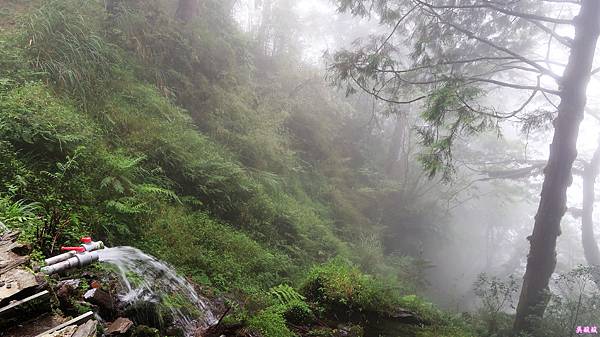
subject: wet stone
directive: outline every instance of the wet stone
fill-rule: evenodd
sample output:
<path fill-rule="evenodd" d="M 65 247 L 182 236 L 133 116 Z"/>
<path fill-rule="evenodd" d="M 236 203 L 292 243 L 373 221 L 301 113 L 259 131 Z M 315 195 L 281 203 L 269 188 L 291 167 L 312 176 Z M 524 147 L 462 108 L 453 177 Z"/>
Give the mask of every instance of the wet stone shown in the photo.
<path fill-rule="evenodd" d="M 113 322 L 109 325 L 106 332 L 110 335 L 117 335 L 124 334 L 129 331 L 129 329 L 133 326 L 133 322 L 127 318 L 119 317 Z"/>
<path fill-rule="evenodd" d="M 93 304 L 97 305 L 107 310 L 113 310 L 114 306 L 112 297 L 106 292 L 101 289 L 97 288 L 93 288 L 89 290 L 84 294 L 84 299 L 89 302 Z"/>

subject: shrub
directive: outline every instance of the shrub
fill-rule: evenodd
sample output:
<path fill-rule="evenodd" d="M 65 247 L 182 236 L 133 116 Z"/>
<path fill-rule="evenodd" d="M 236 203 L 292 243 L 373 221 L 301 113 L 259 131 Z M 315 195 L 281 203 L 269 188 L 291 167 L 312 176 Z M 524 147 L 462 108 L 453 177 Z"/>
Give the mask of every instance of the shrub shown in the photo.
<path fill-rule="evenodd" d="M 300 295 L 297 291 L 288 285 L 282 284 L 270 289 L 269 293 L 276 303 L 275 306 L 281 306 L 283 315 L 287 322 L 298 325 L 308 323 L 314 319 L 312 311 L 306 302 L 304 296 Z"/>
<path fill-rule="evenodd" d="M 335 259 L 327 263 L 314 267 L 309 273 L 301 289 L 308 300 L 316 303 L 337 314 L 349 314 L 369 311 L 378 312 L 392 311 L 399 302 L 399 294 L 391 287 L 387 286 L 380 280 L 370 275 L 364 274 L 357 268 L 340 259 Z"/>
<path fill-rule="evenodd" d="M 295 335 L 287 327 L 283 314 L 283 308 L 280 306 L 270 306 L 251 318 L 248 323 L 251 328 L 257 330 L 265 337 L 291 337 Z"/>

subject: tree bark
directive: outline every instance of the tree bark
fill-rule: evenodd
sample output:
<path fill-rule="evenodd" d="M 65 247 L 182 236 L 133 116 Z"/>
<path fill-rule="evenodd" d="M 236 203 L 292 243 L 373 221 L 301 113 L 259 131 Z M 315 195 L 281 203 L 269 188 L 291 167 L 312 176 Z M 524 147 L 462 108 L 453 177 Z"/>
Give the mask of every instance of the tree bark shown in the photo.
<path fill-rule="evenodd" d="M 590 162 L 586 164 L 582 177 L 583 191 L 583 196 L 582 215 L 581 226 L 582 242 L 585 258 L 588 265 L 594 267 L 600 267 L 600 250 L 594 236 L 594 230 L 593 213 L 595 197 L 595 181 L 600 169 L 600 143 L 599 143 Z M 600 275 L 597 275 L 594 271 L 593 280 L 600 289 Z"/>
<path fill-rule="evenodd" d="M 178 5 L 176 12 L 176 18 L 184 22 L 188 22 L 199 14 L 199 0 L 179 0 Z"/>
<path fill-rule="evenodd" d="M 530 242 L 530 249 L 527 261 L 527 265 L 513 328 L 516 335 L 522 332 L 532 333 L 535 329 L 535 321 L 542 318 L 548 301 L 549 281 L 556 265 L 556 246 L 557 238 L 561 233 L 560 222 L 566 210 L 566 191 L 572 182 L 571 168 L 577 155 L 576 144 L 586 101 L 586 90 L 591 74 L 592 65 L 599 33 L 600 11 L 600 0 L 582 0 L 579 15 L 574 19 L 575 35 L 569 59 L 560 86 L 560 94 L 561 102 L 558 108 L 558 115 L 553 123 L 555 129 L 548 162 L 544 170 L 545 177 L 540 197 L 540 201 L 536 216 L 532 235 L 528 238 Z"/>

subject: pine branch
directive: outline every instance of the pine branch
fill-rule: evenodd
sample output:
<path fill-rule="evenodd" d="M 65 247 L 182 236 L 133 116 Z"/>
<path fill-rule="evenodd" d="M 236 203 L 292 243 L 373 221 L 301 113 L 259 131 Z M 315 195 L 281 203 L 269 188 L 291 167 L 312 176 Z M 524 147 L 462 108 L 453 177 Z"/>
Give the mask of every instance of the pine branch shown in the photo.
<path fill-rule="evenodd" d="M 417 2 L 427 7 L 434 9 L 492 9 L 496 11 L 504 14 L 521 18 L 525 19 L 529 21 L 545 22 L 558 24 L 571 25 L 573 24 L 573 20 L 556 18 L 541 16 L 533 14 L 519 12 L 507 9 L 502 8 L 494 5 L 488 2 L 483 4 L 473 5 L 433 5 L 420 0 L 417 0 Z"/>

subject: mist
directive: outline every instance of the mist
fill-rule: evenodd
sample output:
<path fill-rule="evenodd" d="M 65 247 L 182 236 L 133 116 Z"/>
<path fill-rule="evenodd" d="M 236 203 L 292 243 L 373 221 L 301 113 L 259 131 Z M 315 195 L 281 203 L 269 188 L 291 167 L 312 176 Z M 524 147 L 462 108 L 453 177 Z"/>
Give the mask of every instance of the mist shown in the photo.
<path fill-rule="evenodd" d="M 0 9 L 0 245 L 24 244 L 21 260 L 9 252 L 0 272 L 0 294 L 14 268 L 37 275 L 36 291 L 48 288 L 60 296 L 48 307 L 64 321 L 85 309 L 94 313 L 98 331 L 110 330 L 117 318 L 130 321 L 130 336 L 142 337 L 146 327 L 160 336 L 334 337 L 567 336 L 596 333 L 600 320 L 600 257 L 596 178 L 600 171 L 600 63 L 596 46 L 600 33 L 600 2 L 593 0 L 493 1 L 305 0 L 185 0 L 171 1 L 109 0 L 3 0 Z M 105 243 L 116 261 L 137 273 L 142 282 L 122 271 L 85 266 L 42 277 L 39 271 L 47 259 L 91 236 Z M 26 336 L 16 323 L 32 313 L 0 322 L 1 337 Z M 33 295 L 34 287 L 0 298 L 0 308 Z M 106 291 L 110 306 L 81 293 L 89 287 Z M 153 268 L 121 256 L 133 251 Z M 49 324 L 38 320 L 27 323 L 41 331 Z M 66 291 L 66 280 L 76 280 L 75 289 Z M 165 275 L 178 282 L 172 290 Z"/>

